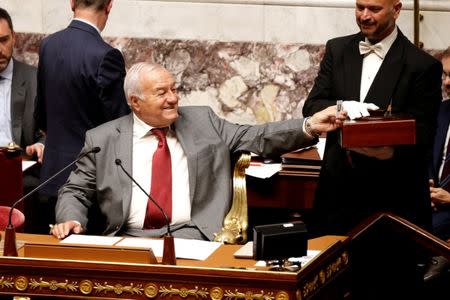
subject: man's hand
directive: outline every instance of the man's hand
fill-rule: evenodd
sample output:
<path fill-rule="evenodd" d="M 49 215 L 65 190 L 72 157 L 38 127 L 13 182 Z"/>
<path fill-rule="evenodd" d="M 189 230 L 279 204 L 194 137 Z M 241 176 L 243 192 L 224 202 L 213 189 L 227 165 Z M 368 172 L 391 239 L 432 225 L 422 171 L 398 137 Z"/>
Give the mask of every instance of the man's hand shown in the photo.
<path fill-rule="evenodd" d="M 443 188 L 430 186 L 430 196 L 431 200 L 435 207 L 436 206 L 442 205 L 446 205 L 450 204 L 450 193 L 448 192 L 444 189 Z"/>
<path fill-rule="evenodd" d="M 62 239 L 66 237 L 71 233 L 73 233 L 77 234 L 82 232 L 82 228 L 80 224 L 78 222 L 74 221 L 66 221 L 68 222 L 51 225 L 50 226 L 50 233 L 59 239 Z"/>
<path fill-rule="evenodd" d="M 26 149 L 26 151 L 27 155 L 31 156 L 36 155 L 39 163 L 42 163 L 44 151 L 44 145 L 40 143 L 35 143 L 35 144 L 27 146 Z"/>
<path fill-rule="evenodd" d="M 380 160 L 385 160 L 390 159 L 393 157 L 394 153 L 394 148 L 392 147 L 385 146 L 383 147 L 371 147 L 351 148 L 347 149 L 366 156 L 373 157 Z"/>
<path fill-rule="evenodd" d="M 367 103 L 355 101 L 344 101 L 343 100 L 342 105 L 345 111 L 347 111 L 349 118 L 352 120 L 357 118 L 370 116 L 369 110 L 376 110 L 380 108 L 376 105 L 372 103 Z"/>
<path fill-rule="evenodd" d="M 307 119 L 309 126 L 312 132 L 318 135 L 325 132 L 333 131 L 342 126 L 343 122 L 347 117 L 347 112 L 343 111 L 337 112 L 337 107 L 338 106 L 334 105 L 316 113 Z"/>

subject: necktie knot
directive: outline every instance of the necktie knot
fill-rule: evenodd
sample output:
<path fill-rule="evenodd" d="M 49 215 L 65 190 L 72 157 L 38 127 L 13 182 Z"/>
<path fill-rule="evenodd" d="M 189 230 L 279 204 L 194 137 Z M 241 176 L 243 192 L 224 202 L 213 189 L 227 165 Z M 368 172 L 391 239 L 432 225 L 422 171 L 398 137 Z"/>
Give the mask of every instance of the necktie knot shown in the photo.
<path fill-rule="evenodd" d="M 164 128 L 153 128 L 151 131 L 153 135 L 154 135 L 160 140 L 161 140 L 165 139 L 166 135 L 166 132 Z"/>
<path fill-rule="evenodd" d="M 361 55 L 369 54 L 369 53 L 373 52 L 382 59 L 384 58 L 385 54 L 383 48 L 383 46 L 381 42 L 378 43 L 373 45 L 369 43 L 364 41 L 360 41 L 359 44 L 359 50 Z"/>

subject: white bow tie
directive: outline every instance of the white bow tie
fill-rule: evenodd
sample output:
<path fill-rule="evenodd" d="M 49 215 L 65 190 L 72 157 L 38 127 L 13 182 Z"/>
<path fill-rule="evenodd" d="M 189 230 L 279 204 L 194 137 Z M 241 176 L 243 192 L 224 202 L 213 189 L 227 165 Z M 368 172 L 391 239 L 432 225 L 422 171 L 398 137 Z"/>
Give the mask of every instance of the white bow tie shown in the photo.
<path fill-rule="evenodd" d="M 384 58 L 385 54 L 383 48 L 382 43 L 378 43 L 373 45 L 364 41 L 360 41 L 359 44 L 359 50 L 361 55 L 364 55 L 373 52 L 382 59 Z"/>

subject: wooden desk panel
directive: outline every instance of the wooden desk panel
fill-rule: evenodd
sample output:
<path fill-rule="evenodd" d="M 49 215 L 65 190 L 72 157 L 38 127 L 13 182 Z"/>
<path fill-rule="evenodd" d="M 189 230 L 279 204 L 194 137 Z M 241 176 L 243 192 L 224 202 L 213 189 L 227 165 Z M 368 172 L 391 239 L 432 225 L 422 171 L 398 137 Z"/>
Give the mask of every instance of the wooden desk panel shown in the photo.
<path fill-rule="evenodd" d="M 0 294 L 9 295 L 51 295 L 65 298 L 84 297 L 91 299 L 114 299 L 118 298 L 137 299 L 170 299 L 179 300 L 183 299 L 240 300 L 268 300 L 313 299 L 318 293 L 334 283 L 343 281 L 338 290 L 339 294 L 344 293 L 348 287 L 344 278 L 349 265 L 347 242 L 346 237 L 324 237 L 310 241 L 310 247 L 317 249 L 327 249 L 324 253 L 296 273 L 289 273 L 247 269 L 253 268 L 255 261 L 248 259 L 235 259 L 232 254 L 240 247 L 233 245 L 221 246 L 207 261 L 177 260 L 177 266 L 99 262 L 91 262 L 72 260 L 60 260 L 17 257 L 0 257 Z M 38 242 L 59 243 L 56 239 L 50 236 L 42 236 L 18 234 L 17 239 Z"/>
<path fill-rule="evenodd" d="M 288 176 L 278 174 L 266 179 L 260 179 L 249 176 L 246 177 L 248 202 L 249 207 L 287 208 L 290 209 L 311 209 L 313 204 L 315 191 L 317 186 L 318 178 L 314 177 Z"/>

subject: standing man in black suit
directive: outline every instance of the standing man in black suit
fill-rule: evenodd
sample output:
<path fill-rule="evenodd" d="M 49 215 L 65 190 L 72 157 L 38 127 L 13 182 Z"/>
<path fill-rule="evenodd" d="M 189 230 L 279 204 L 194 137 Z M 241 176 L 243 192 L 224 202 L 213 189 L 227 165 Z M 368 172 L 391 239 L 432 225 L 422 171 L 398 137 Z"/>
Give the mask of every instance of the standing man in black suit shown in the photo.
<path fill-rule="evenodd" d="M 77 157 L 83 145 L 86 131 L 108 121 L 124 115 L 130 112 L 124 95 L 123 84 L 125 73 L 125 64 L 121 52 L 103 41 L 100 33 L 105 27 L 112 5 L 112 0 L 71 0 L 71 7 L 74 14 L 74 18 L 68 27 L 45 38 L 41 44 L 39 56 L 37 102 L 35 114 L 39 126 L 46 134 L 46 145 L 41 174 L 41 181 L 46 180 Z M 49 207 L 45 214 L 51 214 L 47 224 L 54 223 L 54 207 L 59 187 L 65 182 L 70 172 L 69 170 L 41 189 L 41 195 L 49 197 Z"/>
<path fill-rule="evenodd" d="M 364 219 L 377 212 L 392 212 L 428 230 L 431 226 L 431 215 L 427 165 L 436 126 L 437 111 L 442 98 L 441 89 L 442 66 L 440 62 L 415 46 L 404 36 L 396 24 L 402 5 L 399 0 L 357 0 L 355 11 L 356 21 L 361 31 L 356 34 L 336 38 L 327 42 L 325 54 L 320 66 L 320 71 L 303 109 L 303 115 L 308 116 L 326 107 L 336 104 L 336 100 L 344 100 L 343 105 L 349 116 L 354 118 L 367 115 L 367 108 L 379 108 L 385 110 L 391 105 L 393 114 L 400 113 L 412 114 L 416 121 L 416 145 L 346 149 L 340 146 L 337 133 L 328 133 L 322 167 L 314 205 L 312 231 L 317 234 L 345 234 Z"/>
<path fill-rule="evenodd" d="M 449 128 L 450 124 L 450 47 L 444 51 L 442 59 L 443 68 L 444 86 L 447 98 L 441 103 L 438 118 L 438 125 L 435 138 L 433 150 L 433 158 L 430 164 L 430 194 L 433 210 L 433 233 L 442 239 L 450 242 L 450 153 L 450 132 Z"/>

